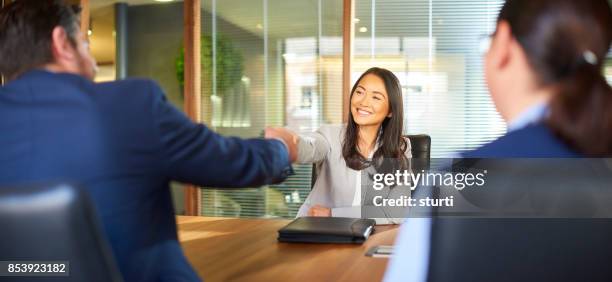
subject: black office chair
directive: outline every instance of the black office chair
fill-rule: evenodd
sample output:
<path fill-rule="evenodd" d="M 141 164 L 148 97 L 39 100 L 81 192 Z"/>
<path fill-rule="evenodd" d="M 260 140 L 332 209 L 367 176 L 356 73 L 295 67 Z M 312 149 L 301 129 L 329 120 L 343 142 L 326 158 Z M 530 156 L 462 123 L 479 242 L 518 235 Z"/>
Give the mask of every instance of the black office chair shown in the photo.
<path fill-rule="evenodd" d="M 420 134 L 416 135 L 404 135 L 409 139 L 411 143 L 412 163 L 412 168 L 413 172 L 417 173 L 423 170 L 428 170 L 430 166 L 431 144 L 431 136 L 424 134 Z M 313 187 L 317 177 L 316 165 L 312 164 L 311 183 L 311 189 Z"/>
<path fill-rule="evenodd" d="M 429 170 L 430 166 L 431 146 L 431 136 L 424 134 L 419 134 L 417 135 L 406 135 L 411 143 L 412 153 L 412 169 L 414 173 L 422 172 L 420 170 Z"/>
<path fill-rule="evenodd" d="M 606 161 L 566 160 L 560 159 L 544 161 L 520 160 L 513 162 L 492 159 L 488 161 L 471 162 L 474 167 L 486 167 L 489 173 L 486 187 L 449 192 L 438 189 L 441 197 L 451 194 L 468 200 L 464 202 L 458 200 L 453 207 L 447 208 L 436 207 L 433 212 L 448 215 L 467 206 L 478 207 L 478 212 L 464 213 L 469 216 L 498 211 L 507 211 L 499 214 L 515 218 L 456 218 L 444 217 L 434 218 L 430 238 L 429 281 L 539 281 L 612 281 L 612 239 L 612 219 L 605 204 L 612 198 L 610 167 Z M 529 218 L 533 214 L 544 218 Z"/>
<path fill-rule="evenodd" d="M 429 282 L 456 281 L 573 281 L 612 281 L 612 269 L 609 264 L 612 259 L 612 219 L 489 219 L 439 218 L 434 221 L 431 240 L 431 251 L 429 263 Z"/>
<path fill-rule="evenodd" d="M 69 261 L 69 276 L 63 277 L 27 277 L 12 277 L 13 281 L 26 281 L 30 280 L 43 281 L 49 280 L 56 281 L 123 281 L 116 265 L 109 247 L 99 226 L 97 217 L 86 194 L 82 189 L 66 184 L 54 184 L 23 187 L 8 187 L 0 188 L 0 240 L 0 261 Z"/>

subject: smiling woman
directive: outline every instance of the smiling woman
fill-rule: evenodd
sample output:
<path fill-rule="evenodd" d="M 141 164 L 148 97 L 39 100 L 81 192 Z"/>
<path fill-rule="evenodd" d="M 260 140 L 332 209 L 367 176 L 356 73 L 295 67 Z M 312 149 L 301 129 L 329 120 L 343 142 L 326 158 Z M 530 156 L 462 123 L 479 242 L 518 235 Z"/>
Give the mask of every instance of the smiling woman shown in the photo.
<path fill-rule="evenodd" d="M 402 93 L 399 81 L 393 73 L 385 69 L 375 67 L 365 71 L 353 86 L 350 96 L 350 110 L 348 114 L 348 123 L 343 125 L 329 125 L 320 127 L 315 133 L 295 135 L 298 145 L 298 163 L 312 163 L 316 165 L 317 178 L 308 197 L 298 212 L 298 216 L 328 216 L 360 218 L 362 202 L 361 191 L 361 174 L 363 170 L 372 167 L 376 169 L 409 169 L 409 159 L 411 155 L 410 141 L 402 137 L 403 119 Z M 269 131 L 289 131 L 285 128 L 269 129 Z"/>

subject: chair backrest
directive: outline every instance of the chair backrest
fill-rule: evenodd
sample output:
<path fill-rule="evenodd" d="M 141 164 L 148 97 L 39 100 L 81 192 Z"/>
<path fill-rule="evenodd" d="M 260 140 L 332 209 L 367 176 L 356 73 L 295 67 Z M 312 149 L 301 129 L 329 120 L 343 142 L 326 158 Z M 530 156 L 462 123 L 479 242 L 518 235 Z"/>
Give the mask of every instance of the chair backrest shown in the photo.
<path fill-rule="evenodd" d="M 609 264 L 612 259 L 612 219 L 493 219 L 437 218 L 433 223 L 431 239 L 431 251 L 429 263 L 429 282 L 445 281 L 576 281 L 612 281 L 612 269 Z"/>
<path fill-rule="evenodd" d="M 424 134 L 419 134 L 417 135 L 408 135 L 404 136 L 409 139 L 411 143 L 412 163 L 412 168 L 414 172 L 418 172 L 422 170 L 428 170 L 430 165 L 431 145 L 431 136 Z M 311 190 L 317 178 L 317 172 L 316 165 L 312 164 L 311 185 Z"/>
<path fill-rule="evenodd" d="M 517 159 L 513 161 L 496 159 L 470 160 L 459 166 L 455 163 L 453 170 L 461 172 L 476 168 L 487 168 L 486 186 L 476 189 L 437 189 L 439 196 L 455 195 L 455 204 L 451 207 L 434 207 L 433 212 L 457 217 L 433 217 L 430 238 L 429 281 L 580 281 L 612 281 L 612 239 L 612 221 L 610 205 L 612 176 L 609 162 L 605 160 L 583 159 L 559 159 L 551 160 Z M 489 218 L 467 218 L 487 214 L 495 214 Z M 469 212 L 463 212 L 465 207 L 473 207 Z"/>
<path fill-rule="evenodd" d="M 69 276 L 63 277 L 62 281 L 122 281 L 121 275 L 113 258 L 110 248 L 103 235 L 96 215 L 84 189 L 65 184 L 55 184 L 51 185 L 42 185 L 0 188 L 0 238 L 0 261 L 68 261 Z"/>
<path fill-rule="evenodd" d="M 412 168 L 413 172 L 417 173 L 423 170 L 428 170 L 430 167 L 431 145 L 431 136 L 424 134 L 419 134 L 417 135 L 408 135 L 404 136 L 409 139 L 411 143 L 412 153 Z"/>
<path fill-rule="evenodd" d="M 426 159 L 430 159 L 431 151 L 431 136 L 424 134 L 419 134 L 415 135 L 408 135 L 404 136 L 410 140 L 412 149 L 412 157 L 415 158 Z"/>

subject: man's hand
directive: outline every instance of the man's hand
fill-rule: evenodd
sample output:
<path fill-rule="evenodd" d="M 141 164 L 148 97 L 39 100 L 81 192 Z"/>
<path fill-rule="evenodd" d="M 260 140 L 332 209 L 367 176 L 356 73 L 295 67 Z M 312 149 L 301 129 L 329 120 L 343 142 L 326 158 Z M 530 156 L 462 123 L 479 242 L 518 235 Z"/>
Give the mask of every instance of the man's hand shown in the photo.
<path fill-rule="evenodd" d="M 315 205 L 309 209 L 308 214 L 309 216 L 324 217 L 331 217 L 331 209 L 323 206 L 317 205 Z"/>
<path fill-rule="evenodd" d="M 293 163 L 297 160 L 297 146 L 298 138 L 296 134 L 289 130 L 284 128 L 275 128 L 269 127 L 264 130 L 264 135 L 266 139 L 277 139 L 283 141 L 287 147 L 289 154 L 290 161 Z"/>

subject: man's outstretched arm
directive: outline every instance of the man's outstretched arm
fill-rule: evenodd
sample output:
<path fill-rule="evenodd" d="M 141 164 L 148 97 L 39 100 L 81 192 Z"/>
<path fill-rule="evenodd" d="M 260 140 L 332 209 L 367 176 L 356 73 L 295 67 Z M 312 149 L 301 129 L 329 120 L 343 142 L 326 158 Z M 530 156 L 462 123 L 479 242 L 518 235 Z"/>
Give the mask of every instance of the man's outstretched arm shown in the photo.
<path fill-rule="evenodd" d="M 170 179 L 202 186 L 223 187 L 252 187 L 281 182 L 292 173 L 291 163 L 295 158 L 296 152 L 295 144 L 290 140 L 284 140 L 282 136 L 269 136 L 277 138 L 268 140 L 260 139 L 242 139 L 234 137 L 224 137 L 208 129 L 205 125 L 192 122 L 188 117 L 169 103 L 160 89 L 155 83 L 151 83 L 151 91 L 154 97 L 153 106 L 153 117 L 160 141 L 162 166 Z"/>

